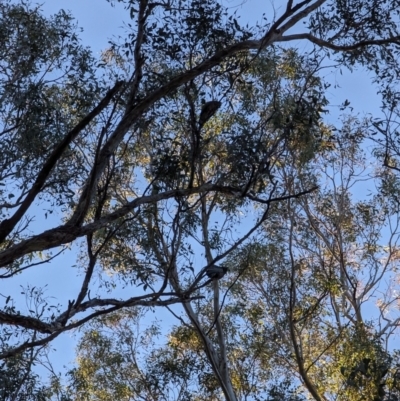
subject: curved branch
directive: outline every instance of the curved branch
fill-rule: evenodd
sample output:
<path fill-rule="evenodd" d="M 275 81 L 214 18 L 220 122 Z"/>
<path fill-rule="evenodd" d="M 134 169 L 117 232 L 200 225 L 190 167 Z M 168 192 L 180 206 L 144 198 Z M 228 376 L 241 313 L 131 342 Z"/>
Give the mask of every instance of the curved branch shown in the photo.
<path fill-rule="evenodd" d="M 141 205 L 154 203 L 173 198 L 177 198 L 214 191 L 231 195 L 237 197 L 241 197 L 241 190 L 237 188 L 209 183 L 207 183 L 198 187 L 185 189 L 179 189 L 171 190 L 156 194 L 140 197 L 130 202 L 113 212 L 93 222 L 81 227 L 72 226 L 68 223 L 62 226 L 52 229 L 46 231 L 21 242 L 5 250 L 0 253 L 0 267 L 6 266 L 15 260 L 27 254 L 52 248 L 74 241 L 77 238 L 94 232 L 118 219 L 123 217 Z M 249 198 L 264 204 L 268 204 L 281 201 L 286 199 L 295 198 L 311 192 L 317 188 L 313 188 L 297 194 L 267 199 Z M 221 258 L 214 259 L 214 263 Z"/>
<path fill-rule="evenodd" d="M 103 110 L 107 107 L 113 97 L 121 88 L 124 82 L 122 81 L 117 81 L 113 88 L 109 90 L 97 106 L 82 119 L 65 137 L 56 147 L 45 162 L 34 183 L 20 206 L 11 218 L 3 220 L 0 224 L 0 242 L 4 241 L 14 228 L 34 201 L 36 197 L 43 187 L 49 175 L 63 153 L 70 144 L 85 127 Z"/>
<path fill-rule="evenodd" d="M 10 325 L 22 327 L 26 329 L 34 330 L 40 333 L 50 334 L 54 332 L 54 329 L 52 329 L 52 325 L 41 321 L 40 319 L 35 318 L 18 314 L 12 314 L 0 311 L 0 324 L 5 325 Z"/>
<path fill-rule="evenodd" d="M 376 39 L 366 40 L 355 43 L 351 45 L 336 45 L 332 43 L 322 39 L 318 38 L 313 35 L 309 33 L 300 33 L 302 34 L 297 34 L 282 36 L 275 41 L 280 42 L 286 42 L 296 40 L 307 40 L 315 44 L 320 47 L 328 48 L 335 51 L 350 52 L 364 47 L 378 45 L 378 46 L 392 44 L 400 44 L 400 36 L 394 36 L 390 38 L 384 39 Z"/>
<path fill-rule="evenodd" d="M 38 332 L 51 335 L 36 341 L 26 342 L 18 346 L 0 354 L 0 360 L 11 357 L 27 349 L 47 344 L 63 332 L 79 327 L 96 317 L 116 311 L 125 307 L 143 306 L 147 307 L 160 306 L 166 306 L 178 303 L 187 302 L 193 299 L 198 299 L 198 297 L 181 299 L 181 297 L 176 297 L 163 300 L 154 300 L 154 294 L 150 294 L 140 297 L 134 297 L 124 301 L 120 301 L 115 299 L 94 299 L 80 305 L 80 312 L 84 307 L 89 308 L 96 307 L 112 306 L 108 308 L 96 311 L 89 315 L 66 326 L 61 326 L 58 320 L 52 324 L 48 324 L 43 322 L 38 319 L 26 316 L 16 315 L 11 315 L 6 313 L 0 312 L 0 322 L 18 326 L 37 331 Z M 149 301 L 142 298 L 151 298 Z M 69 310 L 67 313 L 72 314 Z M 59 319 L 63 317 L 61 314 Z M 174 297 L 176 295 L 171 293 Z M 164 296 L 169 294 L 165 293 Z"/>
<path fill-rule="evenodd" d="M 79 226 L 84 219 L 95 192 L 96 185 L 107 164 L 108 158 L 117 148 L 124 136 L 138 118 L 156 102 L 186 83 L 208 71 L 219 64 L 228 57 L 244 51 L 253 50 L 261 50 L 273 43 L 281 36 L 282 32 L 270 29 L 262 39 L 258 40 L 248 40 L 239 42 L 217 52 L 213 56 L 196 66 L 172 79 L 166 84 L 151 93 L 147 96 L 134 107 L 129 109 L 120 122 L 113 133 L 103 147 L 99 155 L 98 161 L 94 165 L 85 185 L 83 189 L 76 209 L 69 221 L 70 225 Z"/>
<path fill-rule="evenodd" d="M 136 208 L 144 204 L 155 203 L 164 200 L 176 197 L 188 196 L 194 194 L 216 190 L 220 190 L 228 193 L 232 193 L 232 189 L 210 184 L 205 184 L 197 188 L 172 190 L 161 193 L 138 198 L 128 203 L 117 210 L 93 222 L 81 227 L 72 226 L 70 223 L 46 231 L 21 242 L 7 249 L 0 253 L 0 267 L 5 266 L 13 262 L 14 260 L 32 252 L 48 249 L 64 244 L 72 242 L 77 238 L 92 233 L 110 223 L 126 215 Z"/>

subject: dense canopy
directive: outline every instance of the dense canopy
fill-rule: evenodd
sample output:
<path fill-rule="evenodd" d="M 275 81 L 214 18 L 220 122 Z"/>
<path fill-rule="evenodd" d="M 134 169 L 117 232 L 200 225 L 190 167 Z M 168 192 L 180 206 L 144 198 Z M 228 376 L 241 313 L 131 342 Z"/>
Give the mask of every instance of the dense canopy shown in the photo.
<path fill-rule="evenodd" d="M 400 400 L 400 357 L 396 335 L 400 324 L 400 147 L 398 129 L 399 100 L 400 0 L 281 0 L 253 26 L 241 24 L 240 8 L 214 0 L 109 0 L 110 6 L 122 3 L 129 21 L 118 38 L 109 41 L 99 58 L 81 44 L 74 17 L 65 10 L 46 18 L 40 6 L 26 1 L 0 1 L 0 280 L 0 398 L 4 400 L 185 400 L 391 401 Z M 330 82 L 324 71 L 369 71 L 364 85 L 374 85 L 383 105 L 374 115 L 364 115 L 347 101 L 335 106 L 329 103 Z M 74 366 L 61 373 L 52 367 L 53 339 L 75 333 L 76 351 Z M 72 298 L 70 287 L 62 295 L 42 272 L 40 285 L 25 283 L 29 273 L 66 269 L 78 284 Z M 22 289 L 17 295 L 7 283 L 21 282 Z"/>

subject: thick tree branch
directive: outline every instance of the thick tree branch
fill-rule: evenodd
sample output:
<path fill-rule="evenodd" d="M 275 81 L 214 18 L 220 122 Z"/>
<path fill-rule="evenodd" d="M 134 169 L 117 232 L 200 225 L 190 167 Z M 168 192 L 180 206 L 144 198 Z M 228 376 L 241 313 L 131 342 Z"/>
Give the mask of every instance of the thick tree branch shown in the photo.
<path fill-rule="evenodd" d="M 66 149 L 77 136 L 100 112 L 106 108 L 114 96 L 121 88 L 124 82 L 122 81 L 117 81 L 113 88 L 109 90 L 97 106 L 78 123 L 65 137 L 57 146 L 53 151 L 43 166 L 37 177 L 35 182 L 18 209 L 11 218 L 5 220 L 0 223 L 0 242 L 3 242 L 23 216 L 45 184 L 52 170 Z"/>
<path fill-rule="evenodd" d="M 0 360 L 3 359 L 12 357 L 19 354 L 25 350 L 31 348 L 46 345 L 57 337 L 62 333 L 69 330 L 79 327 L 88 321 L 96 317 L 118 310 L 119 309 L 115 307 L 99 311 L 98 311 L 87 317 L 70 325 L 66 326 L 61 330 L 55 331 L 50 335 L 39 340 L 33 341 L 27 341 L 19 346 L 12 348 L 7 351 L 0 353 Z"/>
<path fill-rule="evenodd" d="M 145 26 L 147 18 L 149 14 L 145 12 L 148 7 L 148 0 L 141 0 L 140 2 L 139 11 L 137 19 L 137 24 L 138 26 L 134 50 L 135 70 L 132 81 L 129 99 L 130 99 L 130 105 L 132 108 L 133 101 L 140 84 L 142 77 L 143 55 L 142 57 L 141 50 L 142 46 L 145 35 Z"/>
<path fill-rule="evenodd" d="M 166 293 L 157 295 L 162 296 L 171 296 L 171 298 L 164 300 L 155 299 L 156 294 L 150 294 L 138 297 L 133 297 L 127 300 L 107 299 L 93 299 L 80 305 L 79 308 L 69 310 L 60 315 L 54 323 L 45 323 L 38 319 L 22 315 L 17 315 L 0 312 L 0 323 L 3 324 L 18 326 L 41 333 L 50 335 L 40 340 L 28 342 L 0 354 L 0 360 L 6 358 L 13 356 L 26 349 L 46 344 L 63 332 L 76 328 L 82 325 L 95 317 L 113 312 L 123 308 L 141 306 L 148 307 L 173 305 L 173 304 L 190 301 L 190 297 L 176 297 L 176 293 Z M 101 307 L 102 309 L 87 316 L 68 325 L 61 325 L 60 322 L 65 320 L 65 314 L 72 316 L 79 312 L 83 312 L 94 307 Z"/>
<path fill-rule="evenodd" d="M 165 192 L 141 197 L 131 201 L 114 212 L 103 217 L 98 220 L 81 227 L 75 227 L 68 224 L 52 229 L 46 231 L 21 242 L 5 250 L 0 253 L 0 267 L 6 266 L 21 257 L 30 253 L 52 248 L 74 241 L 77 238 L 94 232 L 126 215 L 141 205 L 155 203 L 163 200 L 182 197 L 214 191 L 216 191 L 241 198 L 241 193 L 240 189 L 232 187 L 207 183 L 194 188 L 170 190 Z M 290 195 L 262 200 L 262 203 L 267 204 L 279 201 L 293 197 L 298 197 L 314 190 L 314 187 L 310 190 L 304 191 L 299 194 Z"/>
<path fill-rule="evenodd" d="M 279 32 L 282 34 L 287 31 L 295 25 L 300 21 L 308 16 L 315 10 L 319 7 L 323 5 L 327 0 L 317 0 L 317 1 L 295 15 L 287 22 L 281 26 L 277 27 L 278 29 L 279 27 Z M 298 4 L 291 10 L 290 14 L 292 14 L 297 11 L 301 9 L 304 5 L 308 4 L 310 1 L 306 0 Z"/>
<path fill-rule="evenodd" d="M 67 243 L 71 242 L 77 238 L 91 233 L 120 218 L 123 217 L 137 207 L 146 204 L 159 202 L 159 201 L 175 197 L 186 196 L 196 193 L 212 190 L 213 185 L 207 184 L 201 187 L 185 190 L 180 189 L 167 191 L 163 193 L 138 198 L 128 204 L 123 206 L 118 210 L 82 227 L 75 227 L 67 224 L 44 232 L 7 249 L 0 253 L 0 266 L 4 266 L 10 263 L 14 260 L 28 253 L 51 248 Z"/>
<path fill-rule="evenodd" d="M 237 401 L 235 396 L 232 400 L 231 394 L 229 390 L 226 385 L 225 381 L 221 374 L 219 367 L 220 363 L 220 360 L 212 343 L 202 328 L 200 323 L 198 317 L 194 311 L 190 303 L 185 303 L 184 306 L 186 312 L 196 331 L 201 339 L 203 343 L 205 352 L 213 370 L 225 396 L 227 401 Z"/>
<path fill-rule="evenodd" d="M 355 43 L 351 45 L 335 45 L 335 44 L 316 37 L 309 33 L 300 33 L 302 34 L 297 34 L 282 36 L 275 41 L 280 42 L 284 42 L 296 40 L 307 40 L 315 44 L 320 47 L 327 48 L 335 51 L 350 52 L 362 48 L 375 45 L 379 46 L 393 44 L 400 44 L 400 36 L 394 36 L 390 38 L 384 39 L 376 39 L 366 40 Z"/>
<path fill-rule="evenodd" d="M 239 42 L 215 53 L 215 55 L 204 61 L 197 66 L 177 76 L 161 87 L 150 94 L 129 111 L 125 115 L 100 152 L 98 160 L 92 170 L 78 202 L 78 206 L 70 220 L 70 225 L 80 225 L 82 222 L 93 197 L 96 185 L 107 164 L 107 161 L 111 154 L 116 150 L 125 134 L 126 134 L 136 120 L 150 107 L 156 102 L 186 83 L 208 71 L 222 62 L 226 58 L 241 52 L 249 50 L 261 50 L 276 41 L 281 34 L 271 30 L 269 30 L 262 40 L 251 40 Z"/>
<path fill-rule="evenodd" d="M 43 322 L 39 319 L 28 316 L 13 314 L 0 311 L 0 324 L 5 325 L 9 325 L 18 326 L 27 329 L 34 330 L 38 332 L 43 333 L 50 334 L 54 332 L 54 329 L 52 329 L 52 325 L 47 323 Z"/>
<path fill-rule="evenodd" d="M 290 287 L 288 322 L 290 330 L 290 335 L 294 351 L 296 361 L 300 375 L 305 385 L 310 393 L 316 401 L 322 401 L 325 399 L 319 392 L 315 385 L 310 379 L 304 364 L 304 360 L 302 348 L 297 339 L 298 335 L 296 325 L 296 320 L 294 315 L 294 311 L 297 303 L 297 293 L 296 270 L 296 265 L 293 250 L 293 233 L 294 227 L 292 223 L 289 232 L 289 254 L 291 266 Z M 290 214 L 292 213 L 290 199 L 287 206 Z"/>
<path fill-rule="evenodd" d="M 250 40 L 239 42 L 217 52 L 213 56 L 196 66 L 172 79 L 165 85 L 156 90 L 145 98 L 134 107 L 128 106 L 128 111 L 123 118 L 100 152 L 99 158 L 92 170 L 89 178 L 83 190 L 77 207 L 73 215 L 70 220 L 71 225 L 80 225 L 83 221 L 94 194 L 94 190 L 99 179 L 107 163 L 108 158 L 116 150 L 122 139 L 131 127 L 134 122 L 153 104 L 186 83 L 217 66 L 224 60 L 229 57 L 241 52 L 251 50 L 256 50 L 259 52 L 275 42 L 279 42 L 299 39 L 298 35 L 292 35 L 284 37 L 289 39 L 282 40 L 282 35 L 298 22 L 324 3 L 327 0 L 318 0 L 295 15 L 285 24 L 278 26 L 282 23 L 299 9 L 309 2 L 303 1 L 279 18 L 262 38 L 258 40 Z M 366 46 L 370 44 L 369 42 L 362 42 L 358 47 Z M 311 34 L 307 34 L 310 41 L 314 38 Z"/>

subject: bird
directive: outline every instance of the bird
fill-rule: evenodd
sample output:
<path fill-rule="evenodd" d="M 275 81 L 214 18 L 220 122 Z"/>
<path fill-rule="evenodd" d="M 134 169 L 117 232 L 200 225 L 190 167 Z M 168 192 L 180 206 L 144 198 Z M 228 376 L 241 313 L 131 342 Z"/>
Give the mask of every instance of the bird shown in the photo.
<path fill-rule="evenodd" d="M 218 101 L 210 101 L 203 104 L 198 123 L 199 124 L 199 128 L 202 128 L 207 121 L 213 116 L 220 107 L 222 102 Z"/>
<path fill-rule="evenodd" d="M 212 265 L 206 269 L 206 273 L 209 278 L 212 279 L 216 279 L 218 280 L 222 278 L 226 273 L 228 269 L 224 266 Z"/>

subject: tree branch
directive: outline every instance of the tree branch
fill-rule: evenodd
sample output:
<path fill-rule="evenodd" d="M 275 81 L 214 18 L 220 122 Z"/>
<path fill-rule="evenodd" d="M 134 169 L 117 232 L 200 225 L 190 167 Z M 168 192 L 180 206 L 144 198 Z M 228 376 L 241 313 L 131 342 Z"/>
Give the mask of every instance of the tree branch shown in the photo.
<path fill-rule="evenodd" d="M 65 137 L 56 147 L 46 161 L 38 175 L 35 182 L 22 203 L 18 209 L 11 218 L 4 220 L 0 223 L 0 242 L 3 242 L 23 216 L 35 199 L 36 197 L 43 187 L 52 170 L 64 152 L 70 144 L 77 136 L 101 111 L 105 109 L 112 99 L 115 94 L 120 90 L 124 82 L 122 81 L 117 81 L 113 88 L 109 90 L 97 106 L 78 123 Z"/>
<path fill-rule="evenodd" d="M 384 39 L 376 39 L 366 40 L 355 43 L 351 45 L 336 45 L 332 43 L 316 37 L 309 33 L 302 33 L 300 34 L 295 34 L 286 36 L 282 36 L 275 41 L 280 42 L 286 42 L 296 40 L 307 40 L 317 45 L 317 46 L 327 48 L 336 51 L 350 52 L 364 47 L 377 45 L 379 46 L 391 44 L 400 44 L 400 36 L 394 36 L 390 38 Z"/>
<path fill-rule="evenodd" d="M 0 311 L 0 323 L 18 326 L 45 334 L 51 335 L 36 341 L 26 342 L 21 345 L 0 354 L 0 360 L 11 357 L 29 348 L 45 345 L 63 332 L 79 327 L 90 320 L 98 316 L 110 313 L 126 307 L 146 306 L 144 307 L 165 306 L 183 302 L 189 302 L 192 298 L 188 298 L 177 297 L 164 300 L 158 300 L 154 299 L 155 294 L 150 294 L 140 297 L 134 297 L 124 301 L 113 299 L 93 299 L 80 305 L 79 309 L 75 313 L 84 311 L 90 308 L 111 306 L 110 308 L 102 309 L 91 314 L 82 319 L 65 326 L 62 326 L 59 322 L 65 319 L 64 313 L 70 314 L 69 310 L 60 315 L 58 319 L 52 324 L 45 323 L 40 320 L 28 316 L 18 315 L 12 315 Z M 177 295 L 173 293 L 166 293 L 162 296 Z"/>

